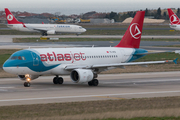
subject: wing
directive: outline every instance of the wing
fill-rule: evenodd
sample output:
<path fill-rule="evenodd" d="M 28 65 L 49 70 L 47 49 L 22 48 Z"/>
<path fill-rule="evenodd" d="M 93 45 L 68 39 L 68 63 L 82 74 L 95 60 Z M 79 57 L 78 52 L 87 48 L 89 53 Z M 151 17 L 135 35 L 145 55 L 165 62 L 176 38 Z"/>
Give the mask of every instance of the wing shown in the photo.
<path fill-rule="evenodd" d="M 177 63 L 177 59 L 173 60 L 169 60 L 163 61 L 156 61 L 142 62 L 136 62 L 122 63 L 107 64 L 97 64 L 89 66 L 87 65 L 80 65 L 82 66 L 74 65 L 69 65 L 65 66 L 64 70 L 65 69 L 66 70 L 81 69 L 87 69 L 100 68 L 115 67 L 129 66 L 132 65 L 141 65 L 154 64 L 171 63 L 175 62 L 173 63 Z"/>
<path fill-rule="evenodd" d="M 35 28 L 28 25 L 23 24 L 23 28 L 24 27 L 30 30 L 35 30 L 41 32 L 47 32 L 49 30 L 45 28 Z"/>
<path fill-rule="evenodd" d="M 161 52 L 153 52 L 141 53 L 135 53 L 132 55 L 141 55 L 154 54 L 161 53 L 174 52 L 172 51 L 165 51 Z"/>

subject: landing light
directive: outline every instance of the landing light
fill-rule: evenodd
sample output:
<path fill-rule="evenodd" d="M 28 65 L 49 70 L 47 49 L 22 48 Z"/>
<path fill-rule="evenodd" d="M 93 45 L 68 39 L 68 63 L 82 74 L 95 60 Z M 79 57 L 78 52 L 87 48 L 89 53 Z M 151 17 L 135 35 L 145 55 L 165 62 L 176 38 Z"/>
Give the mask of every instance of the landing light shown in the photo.
<path fill-rule="evenodd" d="M 26 74 L 25 77 L 28 78 L 31 76 L 28 74 Z"/>
<path fill-rule="evenodd" d="M 30 82 L 32 80 L 29 78 L 27 78 L 27 81 Z"/>

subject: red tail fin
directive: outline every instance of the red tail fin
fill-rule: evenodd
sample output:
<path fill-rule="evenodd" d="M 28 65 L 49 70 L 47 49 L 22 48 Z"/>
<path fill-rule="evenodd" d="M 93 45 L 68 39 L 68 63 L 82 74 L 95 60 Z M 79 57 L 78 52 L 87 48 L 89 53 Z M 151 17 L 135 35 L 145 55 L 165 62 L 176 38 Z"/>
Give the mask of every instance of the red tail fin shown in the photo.
<path fill-rule="evenodd" d="M 22 24 L 22 22 L 19 22 L 13 15 L 9 10 L 8 8 L 5 8 L 5 11 L 8 24 Z"/>
<path fill-rule="evenodd" d="M 176 24 L 180 24 L 180 21 L 176 14 L 169 8 L 166 10 L 168 10 L 169 18 L 171 25 Z"/>
<path fill-rule="evenodd" d="M 126 32 L 121 40 L 118 45 L 114 46 L 116 47 L 120 47 L 133 48 L 139 48 L 141 37 L 142 32 L 143 24 L 144 19 L 145 11 L 138 11 L 135 16 L 131 23 Z"/>

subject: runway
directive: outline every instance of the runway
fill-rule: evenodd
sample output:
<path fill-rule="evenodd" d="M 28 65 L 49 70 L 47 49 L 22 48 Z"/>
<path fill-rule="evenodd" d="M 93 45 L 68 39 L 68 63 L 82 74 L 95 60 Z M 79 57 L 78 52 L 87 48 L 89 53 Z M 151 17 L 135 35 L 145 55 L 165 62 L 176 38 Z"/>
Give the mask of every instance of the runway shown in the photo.
<path fill-rule="evenodd" d="M 63 85 L 54 85 L 52 82 L 53 76 L 47 76 L 41 77 L 31 82 L 31 87 L 27 88 L 23 87 L 23 82 L 17 78 L 0 78 L 0 106 L 16 105 L 33 104 L 52 103 L 63 102 L 87 101 L 117 99 L 115 100 L 121 99 L 138 98 L 155 97 L 176 96 L 180 96 L 180 72 L 153 72 L 151 73 L 139 73 L 117 74 L 101 74 L 98 78 L 99 82 L 99 86 L 95 87 L 91 87 L 86 84 L 75 84 L 71 82 L 69 76 L 65 76 L 63 77 L 65 81 Z"/>

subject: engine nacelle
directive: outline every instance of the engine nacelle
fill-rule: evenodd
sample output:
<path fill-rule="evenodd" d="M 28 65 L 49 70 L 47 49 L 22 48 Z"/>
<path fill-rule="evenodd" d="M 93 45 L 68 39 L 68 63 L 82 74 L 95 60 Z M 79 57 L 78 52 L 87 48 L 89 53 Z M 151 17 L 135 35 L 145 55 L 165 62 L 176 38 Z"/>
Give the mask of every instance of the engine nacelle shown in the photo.
<path fill-rule="evenodd" d="M 55 34 L 55 30 L 50 30 L 46 32 L 48 33 L 46 34 Z"/>
<path fill-rule="evenodd" d="M 93 80 L 94 76 L 93 72 L 91 70 L 83 69 L 76 69 L 72 71 L 70 75 L 71 79 L 74 83 L 83 83 L 88 82 L 92 80 Z"/>
<path fill-rule="evenodd" d="M 22 80 L 27 80 L 29 78 L 31 80 L 33 80 L 39 77 L 38 75 L 18 75 L 18 79 L 19 78 Z"/>

